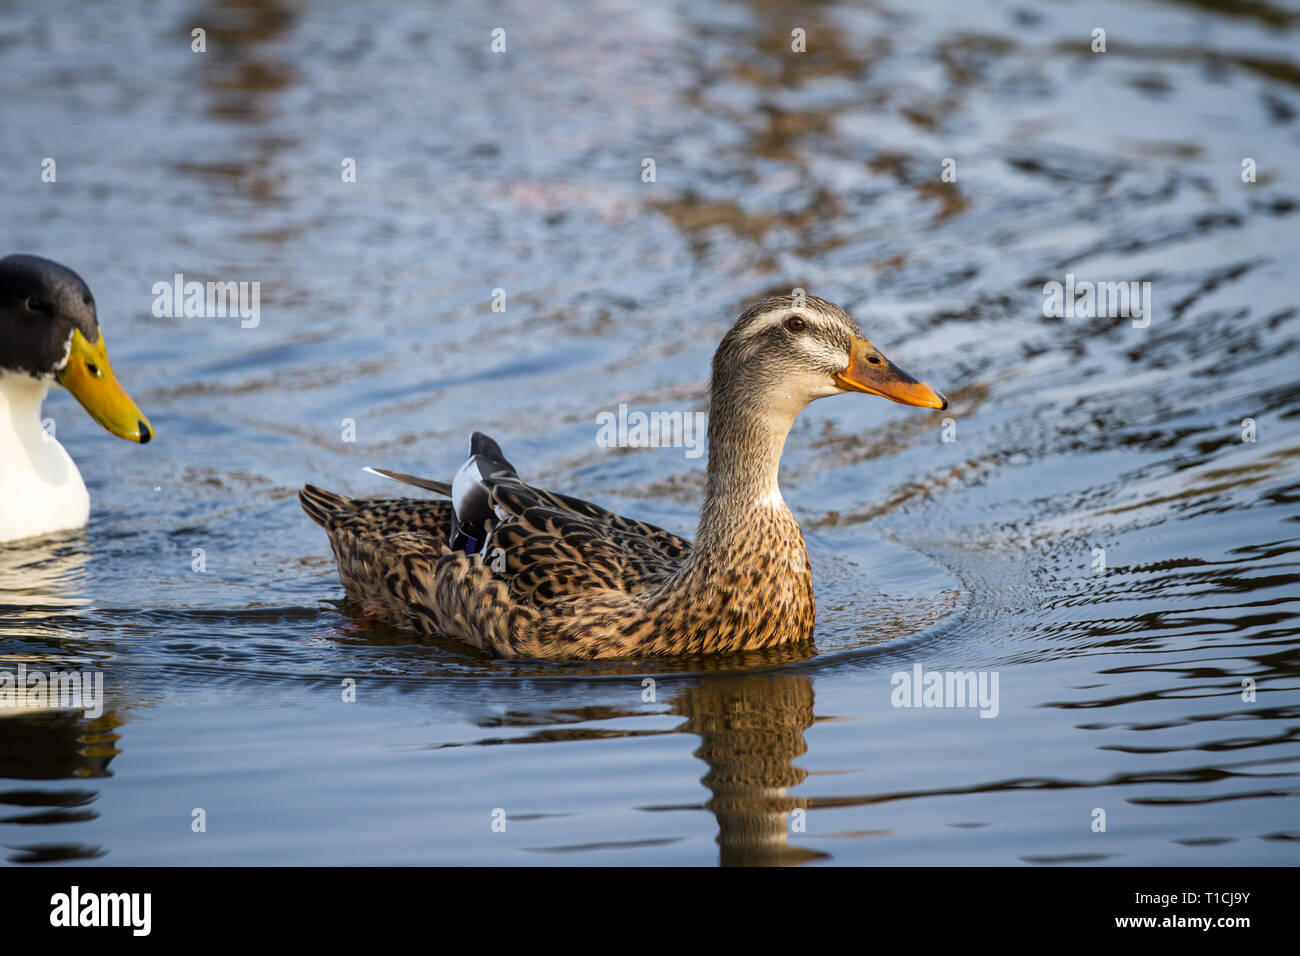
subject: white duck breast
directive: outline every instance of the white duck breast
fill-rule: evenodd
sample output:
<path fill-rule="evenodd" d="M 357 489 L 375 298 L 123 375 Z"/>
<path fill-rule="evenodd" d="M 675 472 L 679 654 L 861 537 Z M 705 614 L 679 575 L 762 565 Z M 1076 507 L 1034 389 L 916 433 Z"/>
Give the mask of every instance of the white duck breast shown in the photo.
<path fill-rule="evenodd" d="M 0 542 L 12 541 L 85 526 L 89 516 L 90 500 L 79 470 L 64 448 L 42 427 L 41 406 L 49 386 L 30 377 L 11 373 L 0 373 Z"/>

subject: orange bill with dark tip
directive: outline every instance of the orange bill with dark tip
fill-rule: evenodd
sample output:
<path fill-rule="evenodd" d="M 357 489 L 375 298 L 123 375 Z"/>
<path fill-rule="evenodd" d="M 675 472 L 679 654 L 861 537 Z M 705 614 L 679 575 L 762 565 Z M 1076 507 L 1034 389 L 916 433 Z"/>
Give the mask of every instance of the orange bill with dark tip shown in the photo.
<path fill-rule="evenodd" d="M 74 330 L 69 356 L 64 368 L 56 373 L 56 380 L 73 394 L 95 421 L 116 436 L 146 444 L 154 435 L 151 424 L 118 382 L 109 363 L 102 331 L 96 343 L 90 343 L 80 330 Z"/>
<path fill-rule="evenodd" d="M 849 366 L 834 375 L 835 383 L 841 388 L 880 396 L 905 405 L 946 410 L 948 402 L 945 396 L 927 384 L 916 379 L 895 365 L 880 353 L 868 340 L 856 339 L 851 348 Z"/>

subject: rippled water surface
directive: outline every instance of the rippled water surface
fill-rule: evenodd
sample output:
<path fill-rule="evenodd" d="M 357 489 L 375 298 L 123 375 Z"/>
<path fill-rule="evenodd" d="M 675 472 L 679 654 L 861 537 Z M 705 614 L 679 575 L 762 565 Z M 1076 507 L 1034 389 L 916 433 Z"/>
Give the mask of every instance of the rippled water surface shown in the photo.
<path fill-rule="evenodd" d="M 11 863 L 80 859 L 116 863 L 407 863 L 1294 864 L 1300 861 L 1300 657 L 1297 653 L 1300 432 L 1297 189 L 1300 7 L 1260 0 L 1223 13 L 1204 3 L 693 3 L 501 4 L 289 4 L 7 4 L 0 25 L 4 247 L 65 261 L 92 285 L 118 372 L 159 433 L 148 447 L 113 440 L 63 392 L 46 403 L 95 500 L 86 532 L 0 551 L 0 649 L 5 667 L 101 669 L 109 698 L 101 717 L 44 713 L 0 718 L 0 853 Z M 816 403 L 796 422 L 784 458 L 782 490 L 808 536 L 820 611 L 816 647 L 763 656 L 582 666 L 490 661 L 452 642 L 422 643 L 360 619 L 343 598 L 326 541 L 294 499 L 304 480 L 357 495 L 388 492 L 363 464 L 448 476 L 474 427 L 495 435 L 528 478 L 690 534 L 703 488 L 703 461 L 679 450 L 598 448 L 595 416 L 618 407 L 702 411 L 711 351 L 736 314 L 760 295 L 798 286 L 844 304 L 890 357 L 947 392 L 953 407 L 940 414 L 855 396 Z M 261 282 L 261 321 L 155 318 L 151 286 L 173 277 Z M 915 667 L 998 675 L 999 712 L 891 707 L 892 677 Z M 1078 279 L 1151 282 L 1151 319 L 1045 319 L 1043 284 Z M 39 181 L 42 158 L 57 159 L 57 183 Z M 793 28 L 807 30 L 808 53 L 789 51 Z M 207 53 L 190 52 L 194 26 L 207 29 Z M 1108 52 L 1090 52 L 1095 26 L 1107 28 Z M 507 29 L 507 53 L 489 52 L 496 26 Z"/>

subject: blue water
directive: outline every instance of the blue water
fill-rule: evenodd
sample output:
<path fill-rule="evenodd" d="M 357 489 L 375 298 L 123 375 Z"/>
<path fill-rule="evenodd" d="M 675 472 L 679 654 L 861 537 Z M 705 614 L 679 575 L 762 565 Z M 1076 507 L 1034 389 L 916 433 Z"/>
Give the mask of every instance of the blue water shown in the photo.
<path fill-rule="evenodd" d="M 116 441 L 59 392 L 45 406 L 88 482 L 95 508 L 87 531 L 0 550 L 0 666 L 103 672 L 105 713 L 0 715 L 0 858 L 10 863 L 321 864 L 1294 864 L 1300 861 L 1300 656 L 1297 652 L 1300 426 L 1296 148 L 1300 143 L 1299 9 L 1260 2 L 1232 14 L 1176 2 L 1127 3 L 633 4 L 565 6 L 465 4 L 10 4 L 0 22 L 0 156 L 6 247 L 66 262 L 93 288 L 116 371 L 158 431 L 147 447 Z M 364 465 L 450 476 L 473 428 L 491 433 L 529 479 L 690 535 L 702 493 L 704 461 L 677 450 L 599 448 L 596 415 L 619 407 L 704 410 L 710 354 L 736 314 L 761 295 L 798 286 L 845 305 L 885 353 L 950 396 L 943 414 L 853 396 L 817 403 L 797 421 L 785 453 L 781 487 L 808 538 L 820 615 L 815 649 L 702 660 L 571 665 L 489 660 L 449 640 L 426 643 L 363 619 L 344 602 L 328 546 L 294 498 L 304 480 L 354 495 L 390 492 Z M 261 282 L 261 321 L 154 317 L 152 286 L 173 277 Z M 1085 280 L 1152 282 L 1151 320 L 1045 318 L 1043 284 Z M 999 709 L 893 707 L 893 680 L 922 669 L 997 674 Z M 808 53 L 789 52 L 792 28 L 807 30 Z M 190 51 L 192 27 L 207 29 L 207 53 Z M 492 28 L 507 29 L 507 52 L 490 53 Z M 1108 29 L 1107 53 L 1089 50 L 1095 26 Z M 40 182 L 43 158 L 57 159 L 57 182 Z M 956 160 L 957 182 L 939 181 L 944 158 Z"/>

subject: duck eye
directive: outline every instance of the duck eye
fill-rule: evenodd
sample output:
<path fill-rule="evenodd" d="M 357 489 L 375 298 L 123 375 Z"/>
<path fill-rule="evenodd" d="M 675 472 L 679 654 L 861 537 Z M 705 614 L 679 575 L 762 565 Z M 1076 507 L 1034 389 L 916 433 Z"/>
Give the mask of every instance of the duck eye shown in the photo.
<path fill-rule="evenodd" d="M 50 305 L 46 302 L 34 296 L 30 296 L 25 300 L 25 305 L 28 310 L 32 312 L 47 313 L 51 311 Z"/>
<path fill-rule="evenodd" d="M 793 332 L 798 332 L 804 329 L 805 323 L 801 316 L 793 315 L 787 319 L 786 324 L 787 328 Z"/>

